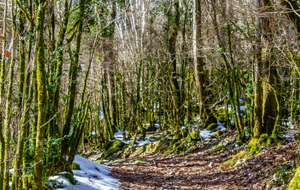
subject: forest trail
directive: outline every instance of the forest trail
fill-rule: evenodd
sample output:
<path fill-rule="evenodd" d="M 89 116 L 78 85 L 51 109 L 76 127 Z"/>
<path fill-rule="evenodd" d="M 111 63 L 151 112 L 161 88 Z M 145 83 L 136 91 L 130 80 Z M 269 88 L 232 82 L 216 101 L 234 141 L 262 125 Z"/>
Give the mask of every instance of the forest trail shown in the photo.
<path fill-rule="evenodd" d="M 184 155 L 167 155 L 160 154 L 131 157 L 127 159 L 109 164 L 112 168 L 111 170 L 113 177 L 120 179 L 123 189 L 132 189 L 136 190 L 141 189 L 211 189 L 215 190 L 218 189 L 257 189 L 255 190 L 265 189 L 266 185 L 277 180 L 277 184 L 272 183 L 270 189 L 281 189 L 285 184 L 280 183 L 280 177 L 276 178 L 275 173 L 285 172 L 286 167 L 291 166 L 296 158 L 295 147 L 290 144 L 278 146 L 275 145 L 263 150 L 260 154 L 243 159 L 239 159 L 234 163 L 227 167 L 220 168 L 219 165 L 228 160 L 234 155 L 244 150 L 246 146 L 237 146 L 236 143 L 230 143 L 225 146 L 218 148 L 215 146 L 225 140 L 217 140 L 210 144 L 202 145 L 192 150 Z"/>

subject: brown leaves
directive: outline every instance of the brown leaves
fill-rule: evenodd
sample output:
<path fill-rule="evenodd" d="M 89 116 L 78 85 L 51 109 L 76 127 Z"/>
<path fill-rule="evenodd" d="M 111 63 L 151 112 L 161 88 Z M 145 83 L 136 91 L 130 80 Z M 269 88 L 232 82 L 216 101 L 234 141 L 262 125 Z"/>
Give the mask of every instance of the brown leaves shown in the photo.
<path fill-rule="evenodd" d="M 273 31 L 275 31 L 276 30 L 274 22 L 270 22 L 269 24 L 269 28 Z"/>
<path fill-rule="evenodd" d="M 6 50 L 5 52 L 5 56 L 8 58 L 10 58 L 11 55 L 9 51 L 10 50 Z"/>
<path fill-rule="evenodd" d="M 285 160 L 290 161 L 294 159 L 293 151 L 287 147 L 283 146 L 271 148 L 270 147 L 262 152 L 263 154 L 250 157 L 245 160 L 241 160 L 242 163 L 237 167 L 229 167 L 220 169 L 218 165 L 232 157 L 232 147 L 227 146 L 228 149 L 224 149 L 223 154 L 219 153 L 213 154 L 212 149 L 213 146 L 204 150 L 192 152 L 184 156 L 176 155 L 172 155 L 160 157 L 162 155 L 146 155 L 142 157 L 135 157 L 130 159 L 140 159 L 146 163 L 133 169 L 134 165 L 134 160 L 129 161 L 119 162 L 112 169 L 113 176 L 121 180 L 123 187 L 127 189 L 143 190 L 146 189 L 211 189 L 257 189 L 257 190 L 262 189 L 269 182 L 270 174 L 276 166 L 284 162 Z M 216 166 L 212 168 L 207 168 L 207 166 L 210 162 L 214 162 Z M 222 144 L 226 144 L 226 140 L 217 142 Z"/>

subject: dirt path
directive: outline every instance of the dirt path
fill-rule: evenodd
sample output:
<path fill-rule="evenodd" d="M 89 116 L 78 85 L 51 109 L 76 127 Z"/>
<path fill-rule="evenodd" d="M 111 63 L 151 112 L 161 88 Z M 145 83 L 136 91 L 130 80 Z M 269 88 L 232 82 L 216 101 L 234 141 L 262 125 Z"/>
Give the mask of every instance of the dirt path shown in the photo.
<path fill-rule="evenodd" d="M 264 186 L 272 181 L 270 177 L 271 172 L 274 171 L 275 167 L 285 162 L 291 163 L 296 159 L 295 148 L 290 145 L 283 145 L 279 147 L 276 146 L 263 150 L 262 154 L 238 161 L 241 163 L 238 167 L 230 166 L 226 168 L 219 168 L 219 165 L 230 158 L 233 147 L 217 153 L 212 152 L 212 146 L 206 146 L 202 146 L 183 156 L 179 155 L 162 156 L 160 155 L 150 155 L 131 158 L 121 162 L 112 164 L 112 176 L 121 180 L 123 189 L 135 189 L 133 190 L 144 189 L 211 189 L 215 190 L 220 189 L 250 189 L 256 189 L 254 190 L 264 189 Z M 282 189 L 283 186 L 273 184 L 272 189 Z M 242 148 L 238 148 L 239 152 Z"/>

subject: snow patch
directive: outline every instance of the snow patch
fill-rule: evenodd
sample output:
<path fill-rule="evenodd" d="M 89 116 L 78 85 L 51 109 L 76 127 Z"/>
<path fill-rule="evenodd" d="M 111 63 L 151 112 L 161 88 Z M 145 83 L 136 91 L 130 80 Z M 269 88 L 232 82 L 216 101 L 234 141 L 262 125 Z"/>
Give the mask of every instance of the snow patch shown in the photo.
<path fill-rule="evenodd" d="M 119 180 L 114 178 L 110 176 L 107 175 L 110 174 L 110 168 L 106 166 L 93 162 L 87 159 L 80 156 L 76 155 L 74 161 L 75 162 L 80 165 L 80 170 L 73 170 L 74 175 L 74 179 L 78 181 L 75 185 L 72 185 L 68 180 L 63 177 L 58 175 L 49 177 L 49 179 L 54 180 L 57 182 L 62 184 L 63 188 L 59 188 L 59 190 L 116 190 L 120 189 L 119 187 L 120 183 Z"/>

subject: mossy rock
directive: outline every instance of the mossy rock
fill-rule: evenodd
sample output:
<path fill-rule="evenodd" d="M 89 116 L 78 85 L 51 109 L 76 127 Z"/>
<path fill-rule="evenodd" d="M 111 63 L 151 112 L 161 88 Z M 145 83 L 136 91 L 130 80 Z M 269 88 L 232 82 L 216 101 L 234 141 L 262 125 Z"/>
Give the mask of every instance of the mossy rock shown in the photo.
<path fill-rule="evenodd" d="M 216 136 L 219 137 L 223 135 L 223 131 L 219 130 L 216 131 Z"/>
<path fill-rule="evenodd" d="M 218 126 L 218 124 L 216 123 L 211 123 L 207 128 L 207 130 L 213 130 L 217 128 Z"/>
<path fill-rule="evenodd" d="M 300 167 L 298 167 L 295 174 L 293 178 L 290 182 L 288 187 L 287 190 L 299 190 L 300 188 Z"/>
<path fill-rule="evenodd" d="M 77 183 L 72 174 L 68 172 L 63 173 L 57 174 L 65 178 L 70 181 L 71 184 L 74 185 Z"/>
<path fill-rule="evenodd" d="M 226 121 L 225 120 L 224 116 L 219 116 L 218 119 L 218 121 L 222 123 Z"/>
<path fill-rule="evenodd" d="M 72 170 L 80 170 L 80 164 L 79 164 L 75 162 L 73 162 L 72 165 Z"/>
<path fill-rule="evenodd" d="M 122 157 L 127 158 L 131 155 L 133 147 L 129 145 L 130 146 L 123 146 L 127 148 L 124 148 L 123 154 Z"/>
<path fill-rule="evenodd" d="M 138 155 L 140 155 L 146 151 L 146 148 L 147 144 L 143 144 L 145 145 L 141 145 L 143 146 L 139 148 L 137 154 Z"/>
<path fill-rule="evenodd" d="M 163 143 L 163 140 L 162 140 L 158 141 L 158 142 L 154 147 L 153 152 L 155 152 L 162 147 Z"/>
<path fill-rule="evenodd" d="M 225 167 L 227 167 L 231 165 L 236 164 L 237 161 L 242 158 L 246 158 L 249 157 L 249 153 L 245 152 L 246 151 L 242 151 L 240 152 L 232 157 L 232 158 L 220 165 L 220 168 Z"/>
<path fill-rule="evenodd" d="M 194 139 L 198 139 L 199 137 L 198 133 L 196 132 L 192 132 L 191 134 L 190 132 L 188 136 L 187 134 L 187 137 L 185 139 L 186 142 L 189 142 L 193 140 Z"/>
<path fill-rule="evenodd" d="M 152 143 L 148 144 L 148 146 L 146 148 L 146 152 L 150 152 L 153 148 L 154 147 Z"/>
<path fill-rule="evenodd" d="M 116 153 L 123 148 L 126 144 L 119 140 L 115 140 L 105 154 L 102 159 L 105 159 L 109 157 L 115 153 Z"/>
<path fill-rule="evenodd" d="M 168 147 L 164 150 L 164 154 L 167 154 L 173 151 L 173 146 L 176 142 L 180 140 L 180 138 L 176 138 L 178 139 L 174 139 L 170 142 Z"/>

